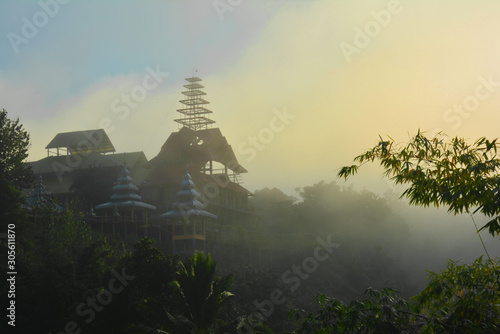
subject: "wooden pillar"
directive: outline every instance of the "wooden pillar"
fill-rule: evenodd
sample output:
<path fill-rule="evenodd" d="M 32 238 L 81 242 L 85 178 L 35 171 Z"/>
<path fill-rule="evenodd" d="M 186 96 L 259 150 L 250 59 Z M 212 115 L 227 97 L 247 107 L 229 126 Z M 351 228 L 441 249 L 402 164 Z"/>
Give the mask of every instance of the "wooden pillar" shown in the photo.
<path fill-rule="evenodd" d="M 135 230 L 135 239 L 137 240 L 139 239 L 138 232 L 138 224 L 137 220 L 134 224 Z"/>
<path fill-rule="evenodd" d="M 124 227 L 123 226 L 124 233 L 124 237 L 126 241 L 127 235 L 127 226 L 128 224 L 126 220 L 126 216 L 124 218 L 123 216 L 123 221 Z"/>
<path fill-rule="evenodd" d="M 158 241 L 160 244 L 160 248 L 161 246 L 161 229 L 158 229 Z"/>
<path fill-rule="evenodd" d="M 193 218 L 191 222 L 192 226 L 192 233 L 193 247 L 193 251 L 195 251 L 197 250 L 196 239 L 196 226 L 197 218 Z"/>
<path fill-rule="evenodd" d="M 207 253 L 206 246 L 206 241 L 205 226 L 205 222 L 206 218 L 204 217 L 202 217 L 201 224 L 201 234 L 205 237 L 203 241 L 203 252 L 206 253 Z"/>
<path fill-rule="evenodd" d="M 148 232 L 147 234 L 148 230 L 148 211 L 146 208 L 145 213 L 145 230 L 144 232 L 146 238 L 148 234 Z"/>

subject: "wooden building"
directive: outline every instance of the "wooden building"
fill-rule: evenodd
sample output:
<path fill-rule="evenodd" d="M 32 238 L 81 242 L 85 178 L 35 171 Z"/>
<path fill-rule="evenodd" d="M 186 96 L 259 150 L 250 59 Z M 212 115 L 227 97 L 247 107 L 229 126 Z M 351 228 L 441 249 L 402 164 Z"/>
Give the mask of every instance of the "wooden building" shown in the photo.
<path fill-rule="evenodd" d="M 173 132 L 165 142 L 157 156 L 151 159 L 145 166 L 150 172 L 141 186 L 143 197 L 150 202 L 155 204 L 160 212 L 172 210 L 178 185 L 184 174 L 188 165 L 188 171 L 200 192 L 200 200 L 205 206 L 208 211 L 218 216 L 219 223 L 223 225 L 228 224 L 249 225 L 252 219 L 252 212 L 248 206 L 248 197 L 252 194 L 241 185 L 241 174 L 248 172 L 238 161 L 231 146 L 218 128 L 212 128 L 215 122 L 207 117 L 213 112 L 205 108 L 209 102 L 203 98 L 205 94 L 202 90 L 201 79 L 194 77 L 186 79 L 188 83 L 184 86 L 187 90 L 182 92 L 186 98 L 180 101 L 186 107 L 176 110 L 181 114 L 181 118 L 174 120 L 182 126 L 177 132 Z"/>
<path fill-rule="evenodd" d="M 196 251 L 210 252 L 210 244 L 212 240 L 207 240 L 208 235 L 215 230 L 217 216 L 204 210 L 204 206 L 200 201 L 200 195 L 188 172 L 186 172 L 180 185 L 180 189 L 176 195 L 176 201 L 172 204 L 173 210 L 160 215 L 158 218 L 161 223 L 165 223 L 171 230 L 171 236 L 172 240 L 171 247 L 171 252 L 183 256 L 191 256 Z"/>
<path fill-rule="evenodd" d="M 173 239 L 173 244 L 165 247 L 175 250 L 209 249 L 209 238 L 215 239 L 210 233 L 224 233 L 231 226 L 247 228 L 252 224 L 253 212 L 248 206 L 248 198 L 252 194 L 242 185 L 241 174 L 248 172 L 238 161 L 234 152 L 219 128 L 213 128 L 215 122 L 208 117 L 212 112 L 205 107 L 209 102 L 205 100 L 200 77 L 187 78 L 186 90 L 181 93 L 186 97 L 181 102 L 184 107 L 177 110 L 181 116 L 176 121 L 179 126 L 178 131 L 172 132 L 155 157 L 148 161 L 143 152 L 117 153 L 110 139 L 103 129 L 58 133 L 46 147 L 48 157 L 30 163 L 35 175 L 42 176 L 48 191 L 55 197 L 57 202 L 77 206 L 78 210 L 89 213 L 89 221 L 101 231 L 117 234 L 118 222 L 129 222 L 120 229 L 123 236 L 135 233 L 137 238 L 146 235 L 159 239 L 163 243 Z M 200 213 L 189 216 L 196 221 L 194 225 L 172 225 L 166 229 L 161 223 L 154 227 L 149 222 L 173 221 L 183 192 L 189 192 L 193 199 L 193 212 Z M 191 183 L 197 184 L 197 191 L 191 188 L 179 191 L 179 184 L 191 187 Z M 216 216 L 219 229 L 207 229 Z M 190 234 L 177 234 L 190 228 L 197 232 Z M 191 249 L 187 246 L 185 240 L 192 245 Z M 158 213 L 165 213 L 160 218 Z"/>
<path fill-rule="evenodd" d="M 146 157 L 143 152 L 115 153 L 115 149 L 109 138 L 103 129 L 61 133 L 57 134 L 51 142 L 46 146 L 47 152 L 47 157 L 30 163 L 35 177 L 42 176 L 47 189 L 59 203 L 76 205 L 80 211 L 88 211 L 90 207 L 102 203 L 108 199 L 112 193 L 112 187 L 125 163 L 134 179 L 138 183 L 143 182 L 147 171 L 144 167 L 147 161 Z M 24 191 L 27 196 L 29 190 Z"/>

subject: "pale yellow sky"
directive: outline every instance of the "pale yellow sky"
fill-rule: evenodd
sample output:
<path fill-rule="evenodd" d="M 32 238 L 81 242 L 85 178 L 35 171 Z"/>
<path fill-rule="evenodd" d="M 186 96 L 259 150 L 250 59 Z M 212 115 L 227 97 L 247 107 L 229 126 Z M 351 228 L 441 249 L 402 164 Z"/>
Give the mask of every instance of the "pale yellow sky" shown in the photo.
<path fill-rule="evenodd" d="M 397 141 L 404 141 L 419 128 L 431 132 L 441 130 L 452 136 L 457 135 L 473 140 L 483 136 L 497 138 L 500 121 L 500 1 L 406 1 L 310 1 L 306 3 L 283 4 L 268 17 L 258 32 L 248 39 L 237 56 L 220 53 L 206 54 L 219 64 L 227 60 L 227 65 L 214 72 L 207 68 L 199 68 L 214 120 L 233 147 L 239 160 L 249 171 L 244 184 L 251 190 L 275 186 L 291 193 L 295 187 L 336 179 L 336 173 L 340 167 L 351 163 L 354 156 L 377 143 L 378 135 L 389 135 Z M 109 135 L 118 152 L 144 151 L 149 159 L 155 156 L 170 133 L 177 129 L 176 119 L 183 82 L 180 78 L 168 78 L 122 120 L 111 109 L 112 101 L 123 92 L 128 92 L 144 78 L 147 66 L 156 67 L 152 62 L 128 74 L 102 76 L 78 94 L 61 99 L 49 116 L 35 119 L 20 119 L 32 135 L 33 143 L 29 158 L 35 160 L 45 156 L 44 146 L 59 132 L 98 128 L 102 118 L 110 118 L 115 126 Z M 380 178 L 381 168 L 367 168 L 351 182 L 371 190 L 389 185 Z M 245 7 L 235 9 L 223 24 L 230 30 L 231 21 L 248 14 Z M 358 50 L 346 57 L 342 45 Z M 164 64 L 165 71 L 170 71 L 176 64 Z M 283 121 L 276 113 L 292 115 Z M 258 139 L 257 146 L 251 144 L 251 136 Z M 258 6 L 253 6 L 252 14 L 259 13 Z"/>

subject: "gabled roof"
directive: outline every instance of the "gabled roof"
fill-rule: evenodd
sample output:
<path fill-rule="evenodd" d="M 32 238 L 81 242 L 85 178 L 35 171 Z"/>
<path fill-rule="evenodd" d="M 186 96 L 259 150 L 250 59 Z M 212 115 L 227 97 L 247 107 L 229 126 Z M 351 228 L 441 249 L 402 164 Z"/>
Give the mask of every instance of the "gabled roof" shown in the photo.
<path fill-rule="evenodd" d="M 133 167 L 145 164 L 148 161 L 143 152 L 132 152 L 128 153 L 121 153 L 104 155 L 97 153 L 92 153 L 84 155 L 76 155 L 72 156 L 70 155 L 50 156 L 37 161 L 29 162 L 35 174 L 42 174 L 54 172 L 57 172 L 57 168 L 75 169 L 95 167 L 101 167 L 120 166 L 125 163 L 129 166 L 133 166 Z"/>
<path fill-rule="evenodd" d="M 71 154 L 87 154 L 91 152 L 107 153 L 108 152 L 115 152 L 115 149 L 109 138 L 103 129 L 98 129 L 94 130 L 90 130 L 59 133 L 54 138 L 46 147 L 46 149 L 65 147 Z"/>
<path fill-rule="evenodd" d="M 151 168 L 155 168 L 159 166 L 184 166 L 188 165 L 200 170 L 209 161 L 215 161 L 222 164 L 236 173 L 246 173 L 247 171 L 244 167 L 239 164 L 231 146 L 218 128 L 199 130 L 196 131 L 183 126 L 178 132 L 172 133 L 162 147 L 158 155 L 149 161 L 146 167 Z"/>
<path fill-rule="evenodd" d="M 91 168 L 114 168 L 121 167 L 125 164 L 129 167 L 132 172 L 132 176 L 137 184 L 141 184 L 149 171 L 143 168 L 144 164 L 148 161 L 143 152 L 132 152 L 128 153 L 121 153 L 104 155 L 97 153 L 93 153 L 86 155 L 70 155 L 50 156 L 34 162 L 29 162 L 35 175 L 43 175 L 45 184 L 52 194 L 57 194 L 72 193 L 71 189 L 73 182 L 72 172 L 75 170 Z"/>

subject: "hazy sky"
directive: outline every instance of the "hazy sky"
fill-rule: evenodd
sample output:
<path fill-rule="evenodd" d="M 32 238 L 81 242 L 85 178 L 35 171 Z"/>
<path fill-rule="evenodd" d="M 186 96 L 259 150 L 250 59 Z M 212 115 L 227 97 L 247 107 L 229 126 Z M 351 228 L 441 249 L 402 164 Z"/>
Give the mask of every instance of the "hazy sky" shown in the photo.
<path fill-rule="evenodd" d="M 149 160 L 154 157 L 171 132 L 177 130 L 176 118 L 185 78 L 191 76 L 195 67 L 203 81 L 214 119 L 232 146 L 239 160 L 249 170 L 244 183 L 251 191 L 268 185 L 293 193 L 293 188 L 334 179 L 339 167 L 351 163 L 353 157 L 377 143 L 378 135 L 389 135 L 398 141 L 404 141 L 419 128 L 431 132 L 439 130 L 473 140 L 482 136 L 497 138 L 500 120 L 500 1 L 277 1 L 273 0 L 133 1 L 80 1 L 76 0 L 1 1 L 0 8 L 0 108 L 6 108 L 11 117 L 19 117 L 31 135 L 30 161 L 46 156 L 45 146 L 57 133 L 104 127 L 118 152 L 144 151 Z M 370 190 L 383 186 L 380 167 L 363 169 L 353 182 Z"/>

